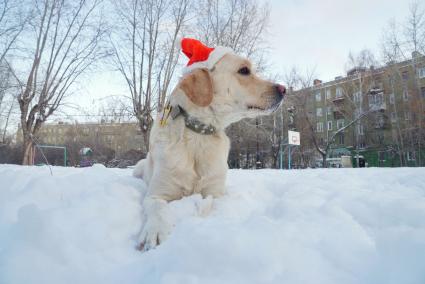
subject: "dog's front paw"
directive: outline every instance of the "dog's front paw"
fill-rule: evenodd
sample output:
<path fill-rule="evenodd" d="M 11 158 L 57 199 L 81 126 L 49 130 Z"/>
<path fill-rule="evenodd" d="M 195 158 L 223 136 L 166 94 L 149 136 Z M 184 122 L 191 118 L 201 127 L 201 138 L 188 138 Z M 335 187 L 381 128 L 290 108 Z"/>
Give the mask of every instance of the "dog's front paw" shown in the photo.
<path fill-rule="evenodd" d="M 146 251 L 154 248 L 164 242 L 166 238 L 170 232 L 170 226 L 164 222 L 150 222 L 148 221 L 145 225 L 140 236 L 138 249 L 142 251 Z"/>

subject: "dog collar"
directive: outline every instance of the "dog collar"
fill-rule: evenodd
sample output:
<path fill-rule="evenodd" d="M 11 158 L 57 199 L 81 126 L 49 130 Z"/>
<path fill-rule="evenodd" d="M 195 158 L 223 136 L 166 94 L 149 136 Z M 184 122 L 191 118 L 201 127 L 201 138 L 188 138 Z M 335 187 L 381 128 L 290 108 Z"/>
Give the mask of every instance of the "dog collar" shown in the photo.
<path fill-rule="evenodd" d="M 210 124 L 206 124 L 202 122 L 198 119 L 189 115 L 180 105 L 176 105 L 178 106 L 170 106 L 170 114 L 173 119 L 177 119 L 176 118 L 181 115 L 184 117 L 185 122 L 185 126 L 191 130 L 199 134 L 206 135 L 211 135 L 216 133 L 216 129 L 214 126 Z"/>

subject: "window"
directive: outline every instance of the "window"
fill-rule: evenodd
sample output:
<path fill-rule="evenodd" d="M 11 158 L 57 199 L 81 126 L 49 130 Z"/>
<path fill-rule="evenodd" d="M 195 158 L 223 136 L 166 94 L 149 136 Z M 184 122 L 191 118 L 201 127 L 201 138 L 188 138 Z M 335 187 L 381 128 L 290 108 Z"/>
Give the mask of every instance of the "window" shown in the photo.
<path fill-rule="evenodd" d="M 318 122 L 317 125 L 317 132 L 323 132 L 323 123 L 322 122 Z"/>
<path fill-rule="evenodd" d="M 379 153 L 378 151 L 379 161 L 381 162 L 385 162 L 386 158 L 386 152 L 382 151 L 380 151 Z"/>
<path fill-rule="evenodd" d="M 331 91 L 332 90 L 328 89 L 326 91 L 326 99 L 329 100 L 331 99 Z"/>
<path fill-rule="evenodd" d="M 345 137 L 344 133 L 341 133 L 337 136 L 339 136 L 339 144 L 343 145 L 345 141 Z"/>
<path fill-rule="evenodd" d="M 355 102 L 361 102 L 362 100 L 361 93 L 359 92 L 355 92 L 353 96 L 354 103 Z"/>
<path fill-rule="evenodd" d="M 421 95 L 424 100 L 425 98 L 425 87 L 421 87 Z"/>
<path fill-rule="evenodd" d="M 342 128 L 343 126 L 344 128 L 344 119 L 340 119 L 338 120 L 337 121 L 337 130 Z"/>
<path fill-rule="evenodd" d="M 375 128 L 384 128 L 385 124 L 385 119 L 383 115 L 382 114 L 378 114 L 376 117 L 375 126 Z"/>
<path fill-rule="evenodd" d="M 405 154 L 407 154 L 407 160 L 410 161 L 414 161 L 416 160 L 416 156 L 414 151 L 409 151 Z"/>
<path fill-rule="evenodd" d="M 381 144 L 385 143 L 384 142 L 384 136 L 383 132 L 379 131 L 377 134 L 378 143 Z"/>
<path fill-rule="evenodd" d="M 327 127 L 328 131 L 331 130 L 332 130 L 332 121 L 328 121 L 327 123 Z"/>
<path fill-rule="evenodd" d="M 411 113 L 408 111 L 406 111 L 404 112 L 405 118 L 406 121 L 410 120 L 411 116 Z"/>
<path fill-rule="evenodd" d="M 322 115 L 322 108 L 317 108 L 316 111 L 316 115 L 319 117 L 323 116 Z"/>
<path fill-rule="evenodd" d="M 391 104 L 394 104 L 395 102 L 395 97 L 394 93 L 390 93 L 392 94 L 389 94 L 389 99 Z"/>
<path fill-rule="evenodd" d="M 369 95 L 369 107 L 371 107 L 378 106 L 378 107 L 382 105 L 384 101 L 383 95 L 382 91 L 381 93 L 373 94 Z"/>
<path fill-rule="evenodd" d="M 315 94 L 316 102 L 321 102 L 322 100 L 321 92 L 319 91 L 318 90 Z"/>
<path fill-rule="evenodd" d="M 328 115 L 332 115 L 332 108 L 333 107 L 329 106 L 327 108 L 327 113 Z"/>
<path fill-rule="evenodd" d="M 364 135 L 364 128 L 362 124 L 358 124 L 357 127 L 357 134 L 362 135 Z"/>
<path fill-rule="evenodd" d="M 403 99 L 404 101 L 408 101 L 409 100 L 409 96 L 408 91 L 409 90 L 405 89 L 403 91 Z"/>
<path fill-rule="evenodd" d="M 342 97 L 343 95 L 342 88 L 341 87 L 337 87 L 336 90 L 336 98 Z"/>
<path fill-rule="evenodd" d="M 406 81 L 409 79 L 409 75 L 408 71 L 403 71 L 402 74 L 402 78 L 405 82 Z"/>
<path fill-rule="evenodd" d="M 425 67 L 422 67 L 418 69 L 418 77 L 421 78 L 425 78 Z"/>
<path fill-rule="evenodd" d="M 391 115 L 391 122 L 395 123 L 397 121 L 397 117 L 395 112 L 392 112 Z"/>

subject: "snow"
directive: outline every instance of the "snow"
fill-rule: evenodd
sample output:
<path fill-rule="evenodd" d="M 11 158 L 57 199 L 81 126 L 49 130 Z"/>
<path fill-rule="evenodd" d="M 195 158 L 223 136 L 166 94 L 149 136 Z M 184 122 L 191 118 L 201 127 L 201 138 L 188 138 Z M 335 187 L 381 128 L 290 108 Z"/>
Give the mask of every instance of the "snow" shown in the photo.
<path fill-rule="evenodd" d="M 141 203 L 145 190 L 144 181 L 131 177 L 131 170 L 109 169 L 99 165 L 88 168 L 73 168 L 53 167 L 53 177 L 47 167 L 29 167 L 0 165 L 0 283 L 193 283 L 404 283 L 425 283 L 425 168 L 300 170 L 285 171 L 271 170 L 230 170 L 227 183 L 228 195 L 218 199 L 203 199 L 198 194 L 169 203 L 169 221 L 175 225 L 170 237 L 156 249 L 143 253 L 135 249 L 142 222 Z"/>

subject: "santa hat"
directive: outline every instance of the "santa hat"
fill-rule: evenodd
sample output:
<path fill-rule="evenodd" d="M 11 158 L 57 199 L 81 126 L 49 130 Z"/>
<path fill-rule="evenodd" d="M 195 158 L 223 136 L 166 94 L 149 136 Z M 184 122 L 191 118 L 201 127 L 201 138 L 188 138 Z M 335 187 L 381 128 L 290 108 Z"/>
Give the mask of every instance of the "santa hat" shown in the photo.
<path fill-rule="evenodd" d="M 187 65 L 183 70 L 183 74 L 188 73 L 195 69 L 200 68 L 205 68 L 211 70 L 214 66 L 224 55 L 229 53 L 233 53 L 233 50 L 230 48 L 219 46 L 214 48 L 208 47 L 201 42 L 195 39 L 188 38 L 184 38 L 180 40 L 182 52 L 190 59 Z"/>

